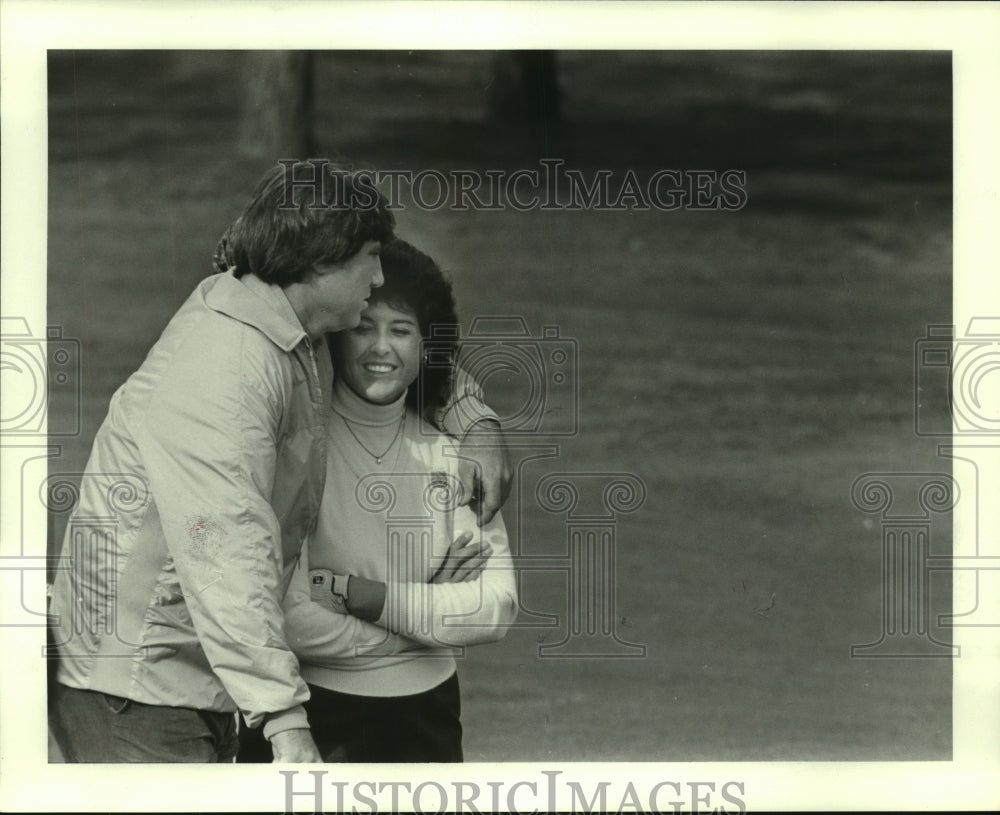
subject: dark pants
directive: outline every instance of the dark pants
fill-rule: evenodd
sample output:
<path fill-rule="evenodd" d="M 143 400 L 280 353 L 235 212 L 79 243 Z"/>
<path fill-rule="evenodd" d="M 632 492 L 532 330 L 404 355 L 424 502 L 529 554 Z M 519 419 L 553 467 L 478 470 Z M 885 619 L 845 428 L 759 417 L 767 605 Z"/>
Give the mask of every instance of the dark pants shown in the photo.
<path fill-rule="evenodd" d="M 460 694 L 457 674 L 453 674 L 449 679 L 429 691 L 403 697 L 376 697 L 345 694 L 310 685 L 311 698 L 305 705 L 313 737 L 325 762 L 375 763 L 463 762 Z M 270 762 L 272 758 L 270 747 L 258 730 L 241 730 L 238 762 Z"/>
<path fill-rule="evenodd" d="M 230 763 L 236 755 L 238 744 L 235 714 L 145 704 L 100 692 L 74 689 L 54 683 L 53 716 L 52 729 L 68 763 Z"/>

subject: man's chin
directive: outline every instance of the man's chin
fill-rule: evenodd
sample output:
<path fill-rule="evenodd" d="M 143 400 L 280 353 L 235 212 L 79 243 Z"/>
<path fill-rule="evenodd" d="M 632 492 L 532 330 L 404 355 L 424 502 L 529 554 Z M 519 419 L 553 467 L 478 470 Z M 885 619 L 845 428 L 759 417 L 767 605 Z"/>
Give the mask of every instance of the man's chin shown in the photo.
<path fill-rule="evenodd" d="M 336 328 L 330 329 L 330 333 L 335 333 L 339 331 L 349 330 L 358 327 L 361 322 L 362 312 L 360 311 L 351 314 L 347 314 L 341 315 Z"/>

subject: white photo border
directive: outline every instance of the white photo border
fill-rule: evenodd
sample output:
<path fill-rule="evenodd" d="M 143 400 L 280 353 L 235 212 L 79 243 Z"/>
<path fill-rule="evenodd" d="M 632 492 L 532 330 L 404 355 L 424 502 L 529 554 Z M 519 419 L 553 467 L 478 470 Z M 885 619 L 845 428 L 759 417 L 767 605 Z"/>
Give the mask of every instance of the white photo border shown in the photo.
<path fill-rule="evenodd" d="M 2 298 L 4 315 L 16 312 L 33 325 L 46 325 L 47 49 L 439 48 L 708 49 L 932 49 L 952 52 L 954 85 L 954 323 L 961 328 L 990 305 L 996 309 L 996 236 L 1000 218 L 1000 128 L 996 103 L 1000 96 L 1000 6 L 993 3 L 537 3 L 451 2 L 411 3 L 179 0 L 169 3 L 6 0 L 0 7 L 2 46 Z M 660 782 L 744 785 L 730 790 L 750 810 L 994 809 L 1000 806 L 1000 653 L 996 627 L 954 629 L 962 655 L 954 662 L 954 760 L 945 762 L 575 763 L 335 768 L 324 779 L 351 784 L 392 779 L 413 784 L 502 781 L 501 803 L 518 782 L 534 783 L 539 791 L 559 772 L 559 794 L 553 802 L 523 786 L 513 800 L 528 809 L 566 808 L 565 780 L 577 780 L 591 790 L 595 779 L 611 781 L 613 790 L 648 790 Z M 38 628 L 0 628 L 3 668 L 0 672 L 0 808 L 4 811 L 276 811 L 284 807 L 286 778 L 274 767 L 243 765 L 225 767 L 48 765 L 47 761 L 44 660 L 36 659 L 44 632 Z M 20 503 L 12 457 L 3 452 L 2 506 Z M 4 556 L 23 549 L 7 512 L 0 530 Z M 44 597 L 45 571 L 24 572 L 26 592 Z M 45 517 L 24 520 L 30 539 L 45 542 Z M 981 473 L 997 473 L 997 448 L 982 449 Z M 294 781 L 296 791 L 310 788 L 309 767 L 300 767 Z M 974 519 L 955 517 L 956 544 Z M 979 600 L 1000 620 L 998 597 Z M 336 787 L 326 784 L 324 806 L 334 807 Z M 312 798 L 298 796 L 295 807 L 312 812 Z M 380 811 L 388 811 L 388 792 L 377 796 Z M 0 609 L 10 609 L 17 597 L 0 598 Z M 327 16 L 337 18 L 335 27 L 315 24 Z M 1000 494 L 995 483 L 979 486 Z"/>

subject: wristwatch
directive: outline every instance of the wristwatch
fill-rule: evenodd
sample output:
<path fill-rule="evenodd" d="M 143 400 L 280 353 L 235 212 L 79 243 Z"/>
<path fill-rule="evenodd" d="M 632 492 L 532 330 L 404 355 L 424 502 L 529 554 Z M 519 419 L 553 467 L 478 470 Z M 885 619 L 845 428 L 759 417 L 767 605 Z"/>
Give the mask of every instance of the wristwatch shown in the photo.
<path fill-rule="evenodd" d="M 333 611 L 343 614 L 348 614 L 346 603 L 348 597 L 349 575 L 335 574 L 330 569 L 314 569 L 309 572 L 311 600 Z"/>

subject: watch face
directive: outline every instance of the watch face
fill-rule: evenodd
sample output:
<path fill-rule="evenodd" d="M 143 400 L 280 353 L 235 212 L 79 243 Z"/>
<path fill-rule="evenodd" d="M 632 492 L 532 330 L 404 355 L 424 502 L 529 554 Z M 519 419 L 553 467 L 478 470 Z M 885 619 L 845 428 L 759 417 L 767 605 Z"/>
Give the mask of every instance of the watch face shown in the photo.
<path fill-rule="evenodd" d="M 333 581 L 332 579 L 333 575 L 329 570 L 318 569 L 316 570 L 311 570 L 309 574 L 310 596 L 312 601 L 329 608 L 334 605 L 332 604 L 333 596 L 330 591 Z"/>

